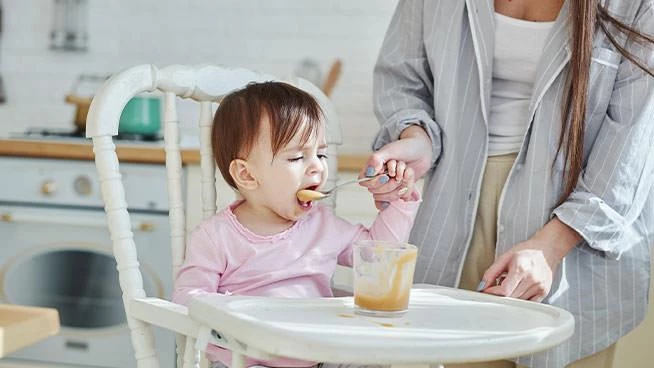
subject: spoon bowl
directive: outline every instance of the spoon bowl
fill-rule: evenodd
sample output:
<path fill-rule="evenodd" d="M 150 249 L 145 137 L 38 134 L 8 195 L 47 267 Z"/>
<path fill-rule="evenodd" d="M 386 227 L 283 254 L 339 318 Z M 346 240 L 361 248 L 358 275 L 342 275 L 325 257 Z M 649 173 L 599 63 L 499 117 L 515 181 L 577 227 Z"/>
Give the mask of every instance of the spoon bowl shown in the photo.
<path fill-rule="evenodd" d="M 325 198 L 329 196 L 330 195 L 314 190 L 305 189 L 297 192 L 296 195 L 299 200 L 303 202 L 307 202 L 316 200 L 320 200 Z"/>

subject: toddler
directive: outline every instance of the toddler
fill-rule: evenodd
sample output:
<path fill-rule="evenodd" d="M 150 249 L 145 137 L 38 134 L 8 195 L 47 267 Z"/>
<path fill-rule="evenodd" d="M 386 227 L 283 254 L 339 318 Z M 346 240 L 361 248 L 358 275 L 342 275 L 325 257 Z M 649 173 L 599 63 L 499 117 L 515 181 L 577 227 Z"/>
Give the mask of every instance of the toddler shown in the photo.
<path fill-rule="evenodd" d="M 407 186 L 401 198 L 382 209 L 370 228 L 352 224 L 334 215 L 331 208 L 318 202 L 300 201 L 295 194 L 301 189 L 320 189 L 327 177 L 325 125 L 320 106 L 310 94 L 280 81 L 251 84 L 230 94 L 222 100 L 215 115 L 212 134 L 213 150 L 217 165 L 225 181 L 239 192 L 242 198 L 202 223 L 190 234 L 187 245 L 185 261 L 176 278 L 172 301 L 186 305 L 195 297 L 209 293 L 297 298 L 331 297 L 330 281 L 337 264 L 352 266 L 352 245 L 358 240 L 371 239 L 394 241 L 407 241 L 420 201 L 419 195 L 412 187 L 414 173 L 401 162 L 387 162 L 387 174 L 375 179 L 382 183 L 399 179 Z M 216 368 L 231 365 L 231 352 L 216 346 L 208 346 L 207 357 Z M 286 359 L 265 362 L 249 358 L 245 364 L 275 367 L 309 367 L 317 363 Z"/>

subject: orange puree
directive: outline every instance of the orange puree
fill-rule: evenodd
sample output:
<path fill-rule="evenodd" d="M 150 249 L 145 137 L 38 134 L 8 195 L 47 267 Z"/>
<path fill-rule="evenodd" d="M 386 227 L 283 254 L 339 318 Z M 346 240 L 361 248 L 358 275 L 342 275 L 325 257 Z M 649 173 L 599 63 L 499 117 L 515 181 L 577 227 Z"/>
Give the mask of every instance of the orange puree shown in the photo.
<path fill-rule="evenodd" d="M 415 267 L 415 261 L 417 257 L 417 250 L 413 250 L 399 257 L 389 270 L 391 272 L 395 271 L 390 290 L 384 294 L 379 294 L 371 295 L 366 293 L 370 292 L 375 293 L 375 292 L 386 288 L 382 285 L 392 276 L 389 274 L 382 275 L 382 280 L 379 280 L 380 285 L 375 288 L 378 290 L 360 290 L 355 287 L 354 303 L 358 306 L 367 310 L 386 311 L 401 311 L 407 309 L 408 305 L 412 280 L 404 280 L 405 271 L 403 273 L 403 267 Z"/>
<path fill-rule="evenodd" d="M 303 202 L 307 202 L 324 198 L 326 195 L 318 191 L 317 191 L 305 189 L 297 192 L 296 195 L 299 200 Z"/>

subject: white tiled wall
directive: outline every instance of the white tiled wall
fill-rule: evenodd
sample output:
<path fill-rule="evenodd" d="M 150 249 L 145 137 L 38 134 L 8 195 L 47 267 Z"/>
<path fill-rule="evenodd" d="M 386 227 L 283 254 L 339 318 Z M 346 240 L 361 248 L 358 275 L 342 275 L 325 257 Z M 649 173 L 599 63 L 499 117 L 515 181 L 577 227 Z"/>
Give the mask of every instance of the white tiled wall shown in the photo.
<path fill-rule="evenodd" d="M 42 126 L 72 129 L 74 108 L 63 101 L 79 73 L 112 73 L 139 63 L 153 63 L 157 65 L 208 63 L 248 67 L 283 77 L 289 75 L 300 59 L 311 57 L 321 65 L 324 74 L 335 57 L 343 60 L 343 74 L 333 94 L 333 99 L 342 121 L 344 137 L 342 152 L 363 153 L 369 151 L 369 143 L 377 126 L 371 107 L 372 68 L 396 1 L 355 0 L 190 0 L 88 0 L 89 16 L 89 50 L 83 53 L 50 51 L 49 36 L 53 20 L 54 0 L 3 0 L 3 32 L 0 38 L 0 73 L 4 80 L 8 103 L 0 106 L 0 135 L 24 130 L 27 126 Z M 186 128 L 192 130 L 195 122 L 188 122 Z"/>

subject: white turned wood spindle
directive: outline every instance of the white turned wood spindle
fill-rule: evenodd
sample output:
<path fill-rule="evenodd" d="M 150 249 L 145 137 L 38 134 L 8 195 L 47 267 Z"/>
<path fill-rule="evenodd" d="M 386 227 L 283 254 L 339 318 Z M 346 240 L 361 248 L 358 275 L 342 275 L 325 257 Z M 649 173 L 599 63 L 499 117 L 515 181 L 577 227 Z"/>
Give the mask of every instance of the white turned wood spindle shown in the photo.
<path fill-rule="evenodd" d="M 203 218 L 207 218 L 215 215 L 217 208 L 216 201 L 217 197 L 215 183 L 215 168 L 216 166 L 212 149 L 211 134 L 212 131 L 213 117 L 211 106 L 211 102 L 204 101 L 200 103 L 200 116 L 199 120 L 200 138 L 201 172 L 201 181 Z"/>
<path fill-rule="evenodd" d="M 164 110 L 163 114 L 164 132 L 164 145 L 166 160 L 166 164 L 168 183 L 169 217 L 172 259 L 173 277 L 173 282 L 182 264 L 185 256 L 186 222 L 184 208 L 182 181 L 182 162 L 180 148 L 179 120 L 177 115 L 176 104 L 176 95 L 172 92 L 165 92 L 164 97 Z M 184 356 L 185 337 L 179 334 L 176 338 L 176 351 L 179 356 Z"/>
<path fill-rule="evenodd" d="M 196 339 L 191 337 L 186 338 L 186 344 L 182 368 L 199 368 L 200 356 L 199 351 L 195 349 Z"/>
<path fill-rule="evenodd" d="M 164 100 L 164 112 L 163 116 L 164 124 L 164 143 L 166 158 L 166 165 L 168 181 L 169 216 L 173 270 L 173 279 L 175 278 L 180 267 L 184 259 L 185 253 L 186 220 L 184 210 L 183 190 L 182 185 L 182 162 L 180 148 L 179 120 L 177 116 L 176 105 L 176 95 L 171 92 L 166 92 Z"/>
<path fill-rule="evenodd" d="M 135 298 L 145 297 L 142 276 L 140 272 L 126 200 L 119 170 L 119 165 L 113 141 L 111 136 L 93 137 L 93 147 L 96 165 L 99 169 L 99 178 L 101 185 L 101 190 L 113 245 L 113 253 L 116 260 L 119 273 L 119 281 L 123 295 L 123 302 L 126 309 L 126 315 L 138 367 L 159 368 L 154 348 L 152 331 L 148 324 L 133 318 L 129 312 L 129 301 Z"/>
<path fill-rule="evenodd" d="M 177 360 L 176 367 L 183 367 L 184 361 L 185 351 L 185 347 L 189 339 L 185 336 L 181 334 L 177 334 L 176 337 L 175 341 L 176 345 L 176 354 Z M 199 355 L 199 350 L 198 353 Z"/>

